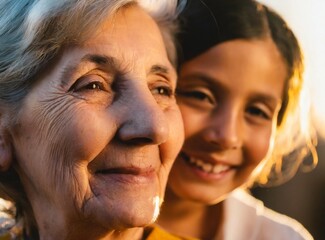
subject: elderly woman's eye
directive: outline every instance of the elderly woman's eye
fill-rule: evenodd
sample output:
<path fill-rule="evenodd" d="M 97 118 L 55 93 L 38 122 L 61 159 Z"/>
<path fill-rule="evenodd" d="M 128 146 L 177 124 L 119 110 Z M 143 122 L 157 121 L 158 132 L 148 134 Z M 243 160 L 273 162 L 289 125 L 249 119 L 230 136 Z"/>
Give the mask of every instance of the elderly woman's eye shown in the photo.
<path fill-rule="evenodd" d="M 70 88 L 69 91 L 77 92 L 84 91 L 88 91 L 92 90 L 99 91 L 107 91 L 107 89 L 106 82 L 103 80 L 100 81 L 96 79 L 91 79 L 81 78 L 75 82 Z"/>
<path fill-rule="evenodd" d="M 170 87 L 164 86 L 161 86 L 154 88 L 152 91 L 154 95 L 160 95 L 164 96 L 169 97 L 173 95 L 173 91 Z"/>
<path fill-rule="evenodd" d="M 104 90 L 103 84 L 100 82 L 94 82 L 90 83 L 83 87 L 84 89 L 95 90 Z"/>
<path fill-rule="evenodd" d="M 167 96 L 171 96 L 173 92 L 171 91 L 173 90 L 167 87 L 160 87 L 158 88 L 157 89 L 158 94 Z"/>

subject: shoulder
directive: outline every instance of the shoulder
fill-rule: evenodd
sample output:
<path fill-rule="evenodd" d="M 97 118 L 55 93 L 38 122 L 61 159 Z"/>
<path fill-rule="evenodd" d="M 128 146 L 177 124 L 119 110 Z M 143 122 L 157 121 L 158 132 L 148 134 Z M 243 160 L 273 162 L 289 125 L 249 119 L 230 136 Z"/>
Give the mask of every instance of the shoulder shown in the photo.
<path fill-rule="evenodd" d="M 149 240 L 162 240 L 160 239 L 169 240 L 196 240 L 193 238 L 189 238 L 173 235 L 167 232 L 158 226 L 156 225 L 152 225 L 147 227 L 146 226 L 145 232 L 147 232 L 147 237 L 144 239 Z"/>
<path fill-rule="evenodd" d="M 276 212 L 264 206 L 263 202 L 255 198 L 243 190 L 240 189 L 233 192 L 225 201 L 225 210 L 226 220 L 225 228 L 230 222 L 232 226 L 240 226 L 240 232 L 247 235 L 247 239 L 274 239 L 283 240 L 287 239 L 298 240 L 312 240 L 313 238 L 305 228 L 297 221 L 285 215 Z"/>

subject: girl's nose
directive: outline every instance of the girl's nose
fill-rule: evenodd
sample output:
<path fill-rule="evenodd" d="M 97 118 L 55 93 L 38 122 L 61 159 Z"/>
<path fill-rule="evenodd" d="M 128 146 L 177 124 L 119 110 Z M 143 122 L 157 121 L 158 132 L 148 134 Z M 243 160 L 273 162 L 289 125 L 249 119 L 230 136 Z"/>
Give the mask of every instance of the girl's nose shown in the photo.
<path fill-rule="evenodd" d="M 203 137 L 206 142 L 213 145 L 221 150 L 233 149 L 240 148 L 242 143 L 242 137 L 244 129 L 242 125 L 241 126 L 241 121 L 240 114 L 234 110 L 228 109 L 224 111 L 219 111 L 214 114 L 210 119 L 209 123 L 203 132 Z"/>

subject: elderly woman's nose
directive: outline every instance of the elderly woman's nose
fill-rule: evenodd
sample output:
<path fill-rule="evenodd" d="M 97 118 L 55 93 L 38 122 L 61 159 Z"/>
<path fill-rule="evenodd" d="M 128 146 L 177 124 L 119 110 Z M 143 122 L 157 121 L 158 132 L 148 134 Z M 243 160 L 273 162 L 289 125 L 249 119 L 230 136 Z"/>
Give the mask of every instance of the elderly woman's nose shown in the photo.
<path fill-rule="evenodd" d="M 122 117 L 122 122 L 118 131 L 118 137 L 123 141 L 129 141 L 138 144 L 160 144 L 166 141 L 168 137 L 169 131 L 169 126 L 166 115 L 163 109 L 157 102 L 150 92 L 145 94 L 138 93 L 134 95 L 132 99 L 131 98 L 127 101 L 128 107 L 126 107 Z"/>

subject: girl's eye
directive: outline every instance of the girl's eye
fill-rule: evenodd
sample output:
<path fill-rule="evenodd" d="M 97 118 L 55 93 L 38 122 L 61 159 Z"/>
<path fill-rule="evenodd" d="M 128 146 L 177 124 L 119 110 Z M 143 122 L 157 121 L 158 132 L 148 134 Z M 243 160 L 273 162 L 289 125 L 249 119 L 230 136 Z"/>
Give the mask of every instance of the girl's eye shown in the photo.
<path fill-rule="evenodd" d="M 183 97 L 192 99 L 201 101 L 206 102 L 213 104 L 215 103 L 215 102 L 214 98 L 202 91 L 196 90 L 192 90 L 194 91 L 179 91 L 177 92 L 180 97 Z"/>
<path fill-rule="evenodd" d="M 247 109 L 247 112 L 251 115 L 258 117 L 260 117 L 264 119 L 270 120 L 272 118 L 271 114 L 270 114 L 263 110 L 258 107 L 251 107 Z"/>

